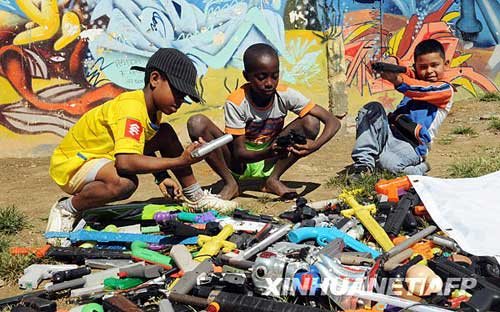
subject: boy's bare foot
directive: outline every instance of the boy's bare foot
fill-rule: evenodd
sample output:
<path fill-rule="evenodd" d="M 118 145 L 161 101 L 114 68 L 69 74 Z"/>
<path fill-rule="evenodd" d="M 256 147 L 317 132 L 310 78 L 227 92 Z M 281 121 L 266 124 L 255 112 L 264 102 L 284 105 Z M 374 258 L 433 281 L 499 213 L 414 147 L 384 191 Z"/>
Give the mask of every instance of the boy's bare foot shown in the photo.
<path fill-rule="evenodd" d="M 218 195 L 223 199 L 226 200 L 230 200 L 240 195 L 240 192 L 239 187 L 237 183 L 233 183 L 235 184 L 226 184 L 219 193 Z"/>
<path fill-rule="evenodd" d="M 295 198 L 298 196 L 297 192 L 293 189 L 288 187 L 280 181 L 276 179 L 273 179 L 269 178 L 265 181 L 264 185 L 261 190 L 262 192 L 266 192 L 275 194 L 279 196 L 283 199 L 287 200 Z"/>

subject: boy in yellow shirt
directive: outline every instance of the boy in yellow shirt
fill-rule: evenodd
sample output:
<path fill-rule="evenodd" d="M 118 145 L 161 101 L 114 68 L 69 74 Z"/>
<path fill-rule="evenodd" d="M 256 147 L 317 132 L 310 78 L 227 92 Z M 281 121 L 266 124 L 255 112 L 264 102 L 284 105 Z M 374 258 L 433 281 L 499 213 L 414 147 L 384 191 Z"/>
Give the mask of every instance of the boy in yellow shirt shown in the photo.
<path fill-rule="evenodd" d="M 167 197 L 167 189 L 172 189 L 173 198 L 181 198 L 181 190 L 178 184 L 167 175 L 166 170 L 171 170 L 181 185 L 186 206 L 195 210 L 214 209 L 224 212 L 236 208 L 238 203 L 224 200 L 215 195 L 201 189 L 194 176 L 190 165 L 203 159 L 191 157 L 191 152 L 199 146 L 200 142 L 196 141 L 184 150 L 173 128 L 168 123 L 160 123 L 162 113 L 173 114 L 178 110 L 187 96 L 198 103 L 200 98 L 196 90 L 196 69 L 188 57 L 176 49 L 162 48 L 151 56 L 145 68 L 137 67 L 131 69 L 145 71 L 145 87 L 141 90 L 126 92 L 111 100 L 85 113 L 71 129 L 53 153 L 50 166 L 50 175 L 61 189 L 72 196 L 58 201 L 51 210 L 46 231 L 71 231 L 75 220 L 79 212 L 115 201 L 129 198 L 139 186 L 136 174 L 153 173 L 163 194 Z M 154 156 L 158 150 L 162 157 Z"/>

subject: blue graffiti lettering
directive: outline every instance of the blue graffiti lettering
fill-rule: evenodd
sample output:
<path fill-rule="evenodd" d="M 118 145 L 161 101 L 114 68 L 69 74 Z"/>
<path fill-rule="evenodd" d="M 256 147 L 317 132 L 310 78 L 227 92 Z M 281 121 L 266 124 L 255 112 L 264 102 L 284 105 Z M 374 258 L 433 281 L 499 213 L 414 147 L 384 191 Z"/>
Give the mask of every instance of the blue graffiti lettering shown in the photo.
<path fill-rule="evenodd" d="M 158 31 L 162 37 L 165 37 L 166 31 L 165 25 L 159 13 L 155 11 L 152 15 L 152 21 L 150 24 L 151 29 L 154 31 Z M 161 22 L 161 28 L 159 29 L 158 27 Z"/>
<path fill-rule="evenodd" d="M 109 81 L 109 79 L 104 78 L 100 78 L 101 72 L 112 64 L 114 63 L 112 63 L 105 65 L 104 64 L 104 57 L 100 57 L 88 68 L 87 72 L 86 77 L 87 78 L 89 83 L 94 87 L 95 87 L 100 83 L 105 81 Z"/>
<path fill-rule="evenodd" d="M 178 40 L 182 40 L 190 38 L 193 36 L 197 35 L 201 33 L 202 33 L 202 31 L 200 30 L 196 30 L 195 32 L 191 33 L 183 33 L 179 34 L 179 36 L 175 39 Z M 203 32 L 204 32 L 208 32 L 212 30 L 217 26 L 213 25 L 209 25 L 203 29 Z"/>

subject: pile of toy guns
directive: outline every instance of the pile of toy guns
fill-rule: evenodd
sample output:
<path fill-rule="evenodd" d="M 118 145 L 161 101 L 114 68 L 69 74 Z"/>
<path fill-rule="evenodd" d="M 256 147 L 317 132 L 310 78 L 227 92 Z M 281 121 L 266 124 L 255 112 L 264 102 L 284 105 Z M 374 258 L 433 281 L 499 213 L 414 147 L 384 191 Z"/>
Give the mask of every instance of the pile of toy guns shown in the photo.
<path fill-rule="evenodd" d="M 179 206 L 157 205 L 126 205 L 98 208 L 84 213 L 83 221 L 70 233 L 46 233 L 46 238 L 58 238 L 64 247 L 46 246 L 38 249 L 14 248 L 10 252 L 18 254 L 32 253 L 41 258 L 49 258 L 62 264 L 35 264 L 28 267 L 19 281 L 19 288 L 34 290 L 23 295 L 0 300 L 0 308 L 8 306 L 14 311 L 57 311 L 55 298 L 70 297 L 64 301 L 76 306 L 69 311 L 320 311 L 324 310 L 345 311 L 500 311 L 500 266 L 494 258 L 469 255 L 434 225 L 407 177 L 380 181 L 374 187 L 379 195 L 375 205 L 359 201 L 358 190 L 345 191 L 336 198 L 319 202 L 309 202 L 299 197 L 292 208 L 277 217 L 258 215 L 238 208 L 231 216 L 220 216 L 215 212 L 193 213 L 181 211 Z"/>

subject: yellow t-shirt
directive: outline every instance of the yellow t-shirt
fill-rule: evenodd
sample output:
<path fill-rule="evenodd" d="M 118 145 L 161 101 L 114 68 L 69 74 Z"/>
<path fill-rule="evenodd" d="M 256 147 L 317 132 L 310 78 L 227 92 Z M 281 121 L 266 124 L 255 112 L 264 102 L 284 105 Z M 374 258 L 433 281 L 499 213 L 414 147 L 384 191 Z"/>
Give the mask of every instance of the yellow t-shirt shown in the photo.
<path fill-rule="evenodd" d="M 156 133 L 162 112 L 158 111 L 157 118 L 154 124 L 149 120 L 143 90 L 122 93 L 114 99 L 94 108 L 83 115 L 69 131 L 52 155 L 50 167 L 50 175 L 58 185 L 65 186 L 75 172 L 89 159 L 104 158 L 115 160 L 115 154 L 123 153 L 132 154 L 143 154 L 145 142 L 151 139 Z"/>

